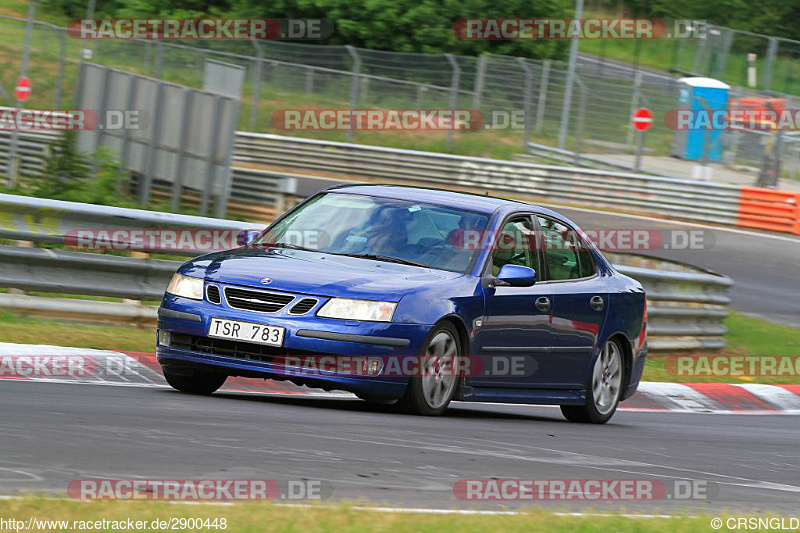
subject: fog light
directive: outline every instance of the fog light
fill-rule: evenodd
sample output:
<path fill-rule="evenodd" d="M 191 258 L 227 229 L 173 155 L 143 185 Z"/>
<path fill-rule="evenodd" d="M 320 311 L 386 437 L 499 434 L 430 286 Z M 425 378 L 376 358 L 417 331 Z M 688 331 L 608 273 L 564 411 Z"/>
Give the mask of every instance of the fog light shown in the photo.
<path fill-rule="evenodd" d="M 158 344 L 165 347 L 170 347 L 171 336 L 170 332 L 162 330 L 159 330 L 158 335 Z"/>

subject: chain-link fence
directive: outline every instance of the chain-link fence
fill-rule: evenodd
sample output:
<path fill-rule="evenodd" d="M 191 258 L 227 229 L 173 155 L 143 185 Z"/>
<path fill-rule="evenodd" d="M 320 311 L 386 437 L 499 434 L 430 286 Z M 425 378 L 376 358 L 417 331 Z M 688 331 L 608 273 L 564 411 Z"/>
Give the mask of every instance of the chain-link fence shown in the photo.
<path fill-rule="evenodd" d="M 638 107 L 649 107 L 657 119 L 644 140 L 645 170 L 666 175 L 681 175 L 669 156 L 674 134 L 660 118 L 678 106 L 678 77 L 689 74 L 713 76 L 736 86 L 747 86 L 755 66 L 756 88 L 734 91 L 731 96 L 768 88 L 800 92 L 800 86 L 794 82 L 795 52 L 800 43 L 710 26 L 704 37 L 666 41 L 602 42 L 599 55 L 580 55 L 573 98 L 568 114 L 564 115 L 564 94 L 568 82 L 566 63 L 492 55 L 470 57 L 441 54 L 413 54 L 274 41 L 198 41 L 191 44 L 162 41 L 109 40 L 83 41 L 68 37 L 64 28 L 36 22 L 31 53 L 32 96 L 28 107 L 64 109 L 71 105 L 78 64 L 85 58 L 102 65 L 202 89 L 205 60 L 213 59 L 241 66 L 246 73 L 238 120 L 239 131 L 276 132 L 271 122 L 272 113 L 281 109 L 329 108 L 340 109 L 480 109 L 488 127 L 476 132 L 407 132 L 378 135 L 369 131 L 295 132 L 305 136 L 499 157 L 519 156 L 525 146 L 555 147 L 562 121 L 569 119 L 569 130 L 561 160 L 632 168 L 637 139 L 631 127 L 631 113 Z M 13 90 L 24 36 L 24 20 L 0 16 L 0 54 L 7 67 L 0 72 L 0 97 L 13 106 Z M 774 142 L 758 136 L 760 149 L 753 150 L 753 140 L 725 132 L 726 163 L 759 170 Z M 794 140 L 787 136 L 776 156 L 786 171 L 798 174 Z M 615 61 L 606 47 L 630 46 L 632 62 Z M 660 58 L 663 70 L 653 70 L 644 65 L 643 57 Z"/>

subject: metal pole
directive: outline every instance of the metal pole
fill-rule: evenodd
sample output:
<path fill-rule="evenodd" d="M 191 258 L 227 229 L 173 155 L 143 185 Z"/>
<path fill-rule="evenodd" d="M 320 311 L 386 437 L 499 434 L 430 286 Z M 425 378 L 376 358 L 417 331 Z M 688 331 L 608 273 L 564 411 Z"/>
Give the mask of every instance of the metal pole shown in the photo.
<path fill-rule="evenodd" d="M 635 162 L 634 169 L 637 173 L 641 171 L 641 164 L 643 148 L 644 132 L 640 131 L 637 131 L 636 147 Z"/>
<path fill-rule="evenodd" d="M 634 90 L 630 108 L 629 113 L 629 117 L 633 116 L 634 113 L 638 107 L 640 98 L 641 88 L 642 76 L 640 71 L 636 71 L 636 74 L 634 84 Z M 633 141 L 633 131 L 630 127 L 628 131 L 626 143 L 629 149 Z"/>
<path fill-rule="evenodd" d="M 227 143 L 227 147 L 225 163 L 222 172 L 223 181 L 221 194 L 216 198 L 215 205 L 215 216 L 222 219 L 226 216 L 233 185 L 232 160 L 235 146 L 236 128 L 231 126 Z M 231 99 L 230 104 L 232 108 L 230 112 L 232 117 L 237 117 L 239 108 L 239 100 L 235 99 Z M 233 118 L 234 122 L 235 125 L 235 118 Z"/>
<path fill-rule="evenodd" d="M 573 36 L 570 47 L 569 60 L 567 71 L 567 77 L 563 103 L 560 128 L 558 142 L 559 149 L 565 149 L 568 131 L 573 89 L 578 52 L 578 40 L 577 36 Z M 574 18 L 579 20 L 582 16 L 583 6 L 583 0 L 576 0 L 576 4 Z"/>
<path fill-rule="evenodd" d="M 770 37 L 766 56 L 763 78 L 763 89 L 768 91 L 771 87 L 774 63 L 776 55 L 778 43 L 776 38 Z"/>
<path fill-rule="evenodd" d="M 179 209 L 181 197 L 183 193 L 183 176 L 186 166 L 186 146 L 190 133 L 192 122 L 192 108 L 194 92 L 188 89 L 184 88 L 182 95 L 184 102 L 181 117 L 181 126 L 178 143 L 177 162 L 177 168 L 172 190 L 171 206 L 171 210 L 177 213 Z"/>
<path fill-rule="evenodd" d="M 361 67 L 361 60 L 355 48 L 346 44 L 346 48 L 353 60 L 350 94 L 350 108 L 351 112 L 356 112 L 358 101 L 358 95 Z M 347 133 L 347 140 L 352 141 L 354 134 L 354 130 L 351 126 Z"/>
<path fill-rule="evenodd" d="M 206 152 L 207 158 L 205 182 L 205 186 L 203 190 L 202 201 L 200 209 L 200 214 L 206 216 L 208 212 L 210 202 L 210 198 L 214 183 L 214 164 L 215 154 L 217 150 L 217 137 L 220 127 L 222 111 L 221 96 L 214 96 L 214 102 L 213 127 L 209 131 L 209 144 Z"/>
<path fill-rule="evenodd" d="M 473 109 L 479 110 L 485 81 L 485 74 L 489 55 L 488 53 L 480 56 L 478 58 L 476 77 L 474 86 Z"/>
<path fill-rule="evenodd" d="M 159 147 L 161 137 L 162 123 L 162 118 L 165 98 L 164 83 L 159 81 L 155 91 L 156 97 L 153 119 L 150 124 L 150 142 L 147 149 L 147 160 L 146 158 L 147 169 L 140 184 L 139 197 L 139 201 L 142 206 L 147 206 L 150 200 L 152 185 L 157 170 L 156 161 L 156 151 Z"/>
<path fill-rule="evenodd" d="M 547 94 L 549 85 L 549 77 L 551 62 L 550 60 L 544 60 L 542 68 L 542 72 L 539 90 L 536 124 L 535 130 L 538 135 L 540 133 L 543 125 L 544 115 L 546 107 Z"/>
<path fill-rule="evenodd" d="M 59 61 L 57 71 L 57 75 L 54 99 L 54 109 L 60 109 L 61 94 L 63 87 L 64 70 L 66 57 L 66 40 L 63 30 L 54 30 L 59 40 L 60 44 Z"/>
<path fill-rule="evenodd" d="M 524 58 L 516 58 L 525 75 L 524 96 L 523 104 L 524 122 L 523 145 L 523 153 L 526 152 L 530 136 L 531 122 L 531 102 L 534 78 L 533 71 Z"/>
<path fill-rule="evenodd" d="M 452 54 L 444 54 L 450 64 L 452 69 L 451 85 L 451 89 L 449 106 L 452 112 L 458 107 L 458 95 L 460 79 L 460 67 Z M 446 144 L 447 150 L 452 150 L 453 144 L 454 129 L 450 128 L 447 133 L 447 137 Z"/>
<path fill-rule="evenodd" d="M 574 161 L 576 166 L 580 166 L 580 157 L 583 134 L 585 116 L 586 92 L 586 87 L 579 76 L 575 76 L 574 80 L 580 89 L 580 98 L 578 124 L 577 131 L 575 137 L 575 157 Z"/>
<path fill-rule="evenodd" d="M 163 44 L 160 40 L 155 43 L 157 48 L 156 57 L 155 76 L 158 80 L 162 78 L 163 51 Z"/>
<path fill-rule="evenodd" d="M 29 0 L 25 37 L 21 61 L 20 78 L 27 76 L 32 36 L 32 31 L 35 9 L 35 0 Z M 7 175 L 6 186 L 12 186 L 16 178 L 18 163 L 17 159 L 18 137 L 18 132 L 15 128 L 12 132 L 7 169 Z M 16 103 L 17 112 L 24 107 L 24 103 L 17 98 Z"/>
<path fill-rule="evenodd" d="M 260 85 L 262 76 L 263 60 L 263 49 L 257 40 L 253 39 L 251 41 L 256 51 L 256 61 L 253 84 L 252 104 L 250 122 L 250 131 L 256 132 L 258 110 L 258 106 L 260 98 Z"/>

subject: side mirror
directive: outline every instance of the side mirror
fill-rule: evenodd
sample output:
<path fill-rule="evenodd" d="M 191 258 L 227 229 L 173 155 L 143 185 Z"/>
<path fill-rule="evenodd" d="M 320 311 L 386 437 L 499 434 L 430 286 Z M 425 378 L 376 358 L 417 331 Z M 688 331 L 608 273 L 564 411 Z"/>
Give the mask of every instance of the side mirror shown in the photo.
<path fill-rule="evenodd" d="M 237 243 L 241 246 L 249 248 L 256 240 L 261 233 L 260 231 L 254 230 L 242 230 L 237 237 Z"/>
<path fill-rule="evenodd" d="M 517 265 L 505 264 L 500 270 L 495 279 L 499 284 L 517 287 L 529 287 L 535 284 L 536 280 L 536 273 L 534 269 L 528 267 Z"/>

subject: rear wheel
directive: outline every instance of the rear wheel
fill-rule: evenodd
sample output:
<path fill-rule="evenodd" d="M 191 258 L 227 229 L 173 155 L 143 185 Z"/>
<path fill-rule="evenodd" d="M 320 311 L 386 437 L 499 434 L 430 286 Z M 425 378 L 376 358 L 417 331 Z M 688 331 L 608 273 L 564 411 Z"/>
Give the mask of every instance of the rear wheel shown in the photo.
<path fill-rule="evenodd" d="M 227 378 L 225 374 L 214 373 L 210 372 L 180 372 L 163 367 L 164 376 L 169 385 L 179 391 L 194 394 L 209 395 L 216 391 L 223 385 Z"/>
<path fill-rule="evenodd" d="M 404 396 L 398 403 L 403 409 L 414 414 L 425 415 L 440 415 L 446 410 L 456 392 L 459 378 L 456 374 L 456 362 L 461 353 L 461 349 L 458 332 L 452 324 L 445 322 L 435 326 L 426 339 L 420 359 L 420 375 L 416 375 L 409 378 L 409 383 Z"/>
<path fill-rule="evenodd" d="M 609 340 L 605 344 L 595 363 L 587 385 L 586 398 L 585 404 L 580 406 L 561 406 L 562 413 L 569 421 L 601 424 L 607 422 L 613 415 L 618 405 L 621 394 L 623 374 L 623 366 L 622 351 L 618 343 L 613 340 Z"/>

